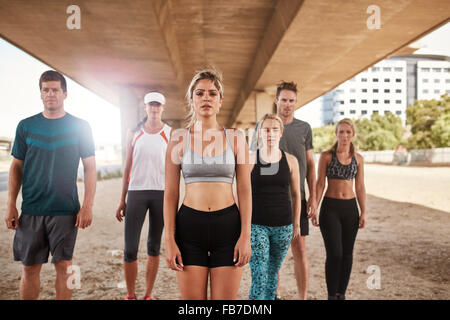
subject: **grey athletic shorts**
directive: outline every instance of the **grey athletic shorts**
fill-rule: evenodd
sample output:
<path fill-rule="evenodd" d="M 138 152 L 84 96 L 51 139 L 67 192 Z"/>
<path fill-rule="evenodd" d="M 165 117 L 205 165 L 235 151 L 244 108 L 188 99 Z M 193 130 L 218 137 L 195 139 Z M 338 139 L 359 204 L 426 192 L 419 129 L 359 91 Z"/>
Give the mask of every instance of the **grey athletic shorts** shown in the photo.
<path fill-rule="evenodd" d="M 52 263 L 56 263 L 60 260 L 72 260 L 78 228 L 74 226 L 76 222 L 76 215 L 70 216 L 38 216 L 21 214 L 19 221 L 18 227 L 15 234 L 13 247 L 14 261 L 21 261 L 23 265 L 28 266 L 36 264 L 48 263 L 49 252 L 52 256 Z"/>

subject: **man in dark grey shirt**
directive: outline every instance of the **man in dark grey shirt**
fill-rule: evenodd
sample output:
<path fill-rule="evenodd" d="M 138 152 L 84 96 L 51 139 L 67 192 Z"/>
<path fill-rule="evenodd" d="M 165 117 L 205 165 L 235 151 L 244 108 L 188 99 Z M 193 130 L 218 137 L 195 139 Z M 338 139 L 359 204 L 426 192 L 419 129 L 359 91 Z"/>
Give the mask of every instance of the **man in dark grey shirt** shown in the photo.
<path fill-rule="evenodd" d="M 277 110 L 277 114 L 283 122 L 284 126 L 283 134 L 279 145 L 280 149 L 295 156 L 299 162 L 300 174 L 300 185 L 302 202 L 301 207 L 300 221 L 294 221 L 294 224 L 300 224 L 300 237 L 296 237 L 291 244 L 291 248 L 294 259 L 294 270 L 300 299 L 304 300 L 307 296 L 309 273 L 308 262 L 306 252 L 306 237 L 309 233 L 309 223 L 308 219 L 316 215 L 315 190 L 316 180 L 311 128 L 308 123 L 294 118 L 294 113 L 297 101 L 297 85 L 293 82 L 283 82 L 278 85 L 276 95 L 275 102 Z M 305 177 L 308 183 L 309 195 L 308 200 L 306 200 L 305 187 Z M 250 149 L 256 150 L 256 140 L 254 136 Z"/>

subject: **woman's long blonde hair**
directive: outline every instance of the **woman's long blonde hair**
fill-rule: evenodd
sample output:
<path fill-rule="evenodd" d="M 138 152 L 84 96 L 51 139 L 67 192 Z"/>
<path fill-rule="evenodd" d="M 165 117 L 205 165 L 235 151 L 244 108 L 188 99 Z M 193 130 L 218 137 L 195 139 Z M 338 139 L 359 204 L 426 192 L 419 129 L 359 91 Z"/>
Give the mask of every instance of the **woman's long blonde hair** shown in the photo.
<path fill-rule="evenodd" d="M 257 145 L 257 149 L 259 149 L 262 147 L 261 136 L 260 138 L 260 133 L 262 126 L 263 122 L 268 119 L 275 120 L 279 122 L 280 123 L 281 133 L 283 133 L 284 127 L 283 122 L 280 117 L 279 118 L 276 114 L 266 113 L 259 121 L 257 127 L 257 141 L 256 139 Z"/>
<path fill-rule="evenodd" d="M 352 120 L 348 118 L 344 118 L 337 123 L 335 129 L 335 133 L 337 134 L 339 126 L 342 124 L 347 124 L 351 126 L 352 130 L 354 135 L 352 136 L 355 137 L 356 135 L 356 128 Z M 338 146 L 338 142 L 337 140 L 334 144 L 327 152 L 332 152 L 336 153 L 336 151 Z M 350 153 L 352 156 L 355 155 L 355 147 L 352 141 L 350 144 Z"/>
<path fill-rule="evenodd" d="M 186 98 L 188 103 L 189 108 L 189 112 L 186 117 L 187 123 L 187 128 L 189 128 L 194 124 L 197 119 L 194 107 L 191 103 L 191 99 L 193 98 L 193 92 L 198 81 L 205 79 L 212 80 L 219 93 L 221 98 L 223 98 L 223 85 L 222 74 L 217 68 L 213 67 L 209 67 L 202 70 L 196 72 L 194 76 L 191 81 L 186 94 Z"/>

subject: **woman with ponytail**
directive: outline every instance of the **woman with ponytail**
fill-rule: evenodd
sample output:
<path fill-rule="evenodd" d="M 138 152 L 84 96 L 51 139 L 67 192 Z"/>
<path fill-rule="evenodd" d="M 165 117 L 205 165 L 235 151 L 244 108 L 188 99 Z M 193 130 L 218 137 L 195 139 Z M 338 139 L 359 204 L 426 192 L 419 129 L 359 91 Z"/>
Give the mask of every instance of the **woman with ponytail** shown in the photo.
<path fill-rule="evenodd" d="M 352 140 L 356 134 L 355 126 L 350 119 L 343 119 L 337 123 L 335 132 L 337 140 L 331 149 L 322 153 L 318 164 L 318 178 L 316 188 L 316 202 L 319 206 L 325 186 L 325 177 L 328 177 L 328 186 L 323 199 L 319 216 L 319 223 L 317 223 L 317 216 L 312 217 L 313 226 L 319 226 L 322 234 L 326 251 L 325 273 L 329 300 L 345 300 L 345 293 L 348 285 L 352 267 L 354 242 L 359 228 L 363 228 L 366 223 L 366 208 L 365 204 L 366 196 L 364 181 L 364 167 L 362 155 L 356 153 Z M 355 181 L 355 193 L 353 189 L 353 181 Z M 359 215 L 358 204 L 360 211 Z"/>
<path fill-rule="evenodd" d="M 149 227 L 147 245 L 146 290 L 143 300 L 151 300 L 151 294 L 158 270 L 161 238 L 163 229 L 163 206 L 165 183 L 165 157 L 167 146 L 171 133 L 171 127 L 164 123 L 161 119 L 165 104 L 165 98 L 160 92 L 150 92 L 144 97 L 145 109 L 147 115 L 134 130 L 129 130 L 127 140 L 126 159 L 123 178 L 121 201 L 116 212 L 116 218 L 121 222 L 125 216 L 125 235 L 124 266 L 125 278 L 128 294 L 125 300 L 136 300 L 135 285 L 138 271 L 137 258 L 141 230 L 148 210 L 149 212 Z"/>

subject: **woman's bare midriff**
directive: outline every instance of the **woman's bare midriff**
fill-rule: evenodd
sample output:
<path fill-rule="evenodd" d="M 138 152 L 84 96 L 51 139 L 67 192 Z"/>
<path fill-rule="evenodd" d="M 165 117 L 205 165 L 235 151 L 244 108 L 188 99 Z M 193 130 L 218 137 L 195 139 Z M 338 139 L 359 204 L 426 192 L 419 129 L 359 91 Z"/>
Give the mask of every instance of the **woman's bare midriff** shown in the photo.
<path fill-rule="evenodd" d="M 355 194 L 353 190 L 353 180 L 349 181 L 350 180 L 328 179 L 328 186 L 325 195 L 325 197 L 333 198 L 338 199 L 350 199 L 355 198 Z"/>
<path fill-rule="evenodd" d="M 183 202 L 184 205 L 197 210 L 204 211 L 214 211 L 226 208 L 232 205 L 236 202 L 233 193 L 232 184 L 220 182 L 199 182 L 195 183 L 186 184 L 185 195 Z"/>

